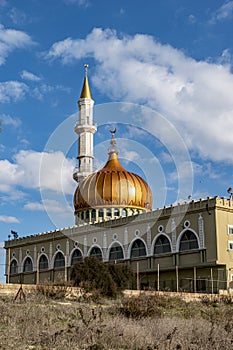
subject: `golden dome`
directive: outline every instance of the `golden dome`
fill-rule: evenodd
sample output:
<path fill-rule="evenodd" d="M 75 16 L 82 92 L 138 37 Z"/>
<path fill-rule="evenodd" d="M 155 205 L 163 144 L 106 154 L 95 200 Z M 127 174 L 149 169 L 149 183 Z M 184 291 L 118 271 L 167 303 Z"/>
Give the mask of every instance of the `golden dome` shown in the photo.
<path fill-rule="evenodd" d="M 109 148 L 109 159 L 102 169 L 90 175 L 80 183 L 75 192 L 74 197 L 75 214 L 89 208 L 107 208 L 112 207 L 116 208 L 120 207 L 125 208 L 132 208 L 142 210 L 152 210 L 152 195 L 151 190 L 147 183 L 138 175 L 127 171 L 120 163 L 118 157 L 118 151 L 115 146 L 116 142 L 114 138 L 114 133 L 112 132 L 111 146 Z"/>

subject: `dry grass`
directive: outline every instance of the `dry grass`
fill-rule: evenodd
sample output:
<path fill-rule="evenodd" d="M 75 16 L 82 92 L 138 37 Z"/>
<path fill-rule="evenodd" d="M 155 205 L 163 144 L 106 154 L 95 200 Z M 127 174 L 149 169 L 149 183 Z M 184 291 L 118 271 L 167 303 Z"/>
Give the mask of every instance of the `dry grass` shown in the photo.
<path fill-rule="evenodd" d="M 61 350 L 80 349 L 84 350 L 117 349 L 151 350 L 156 349 L 162 350 L 175 349 L 191 350 L 200 349 L 212 350 L 217 349 L 226 350 L 233 349 L 233 306 L 227 299 L 220 302 L 193 302 L 187 303 L 177 298 L 173 298 L 153 296 L 148 297 L 144 295 L 136 298 L 127 298 L 123 300 L 113 301 L 105 300 L 103 304 L 87 303 L 81 303 L 76 301 L 52 300 L 40 294 L 27 295 L 27 301 L 13 303 L 12 299 L 0 298 L 0 349 L 14 349 L 21 350 L 32 349 Z"/>

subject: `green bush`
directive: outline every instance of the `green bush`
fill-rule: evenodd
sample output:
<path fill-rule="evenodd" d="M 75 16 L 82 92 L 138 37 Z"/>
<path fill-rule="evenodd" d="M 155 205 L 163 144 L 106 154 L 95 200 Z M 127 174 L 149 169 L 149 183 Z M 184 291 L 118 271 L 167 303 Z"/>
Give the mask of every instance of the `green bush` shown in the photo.
<path fill-rule="evenodd" d="M 82 287 L 86 292 L 90 292 L 94 291 L 99 290 L 102 295 L 110 297 L 116 297 L 119 292 L 127 287 L 128 287 L 128 283 L 132 278 L 133 274 L 127 265 L 108 264 L 104 263 L 97 259 L 93 257 L 86 257 L 83 262 L 80 262 L 73 266 L 71 273 L 71 279 L 74 283 L 75 287 L 76 286 Z"/>
<path fill-rule="evenodd" d="M 129 318 L 140 319 L 140 318 L 160 316 L 162 315 L 162 308 L 158 305 L 155 297 L 153 297 L 145 295 L 141 295 L 138 297 L 128 297 L 122 298 L 121 305 L 119 309 L 120 313 Z"/>

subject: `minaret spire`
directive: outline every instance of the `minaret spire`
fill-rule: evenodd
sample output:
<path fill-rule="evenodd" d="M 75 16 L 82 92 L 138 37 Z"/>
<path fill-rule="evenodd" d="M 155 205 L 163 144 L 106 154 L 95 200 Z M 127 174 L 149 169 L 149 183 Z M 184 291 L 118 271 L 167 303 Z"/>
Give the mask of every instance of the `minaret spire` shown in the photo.
<path fill-rule="evenodd" d="M 78 161 L 78 165 L 75 170 L 73 175 L 74 181 L 80 182 L 93 172 L 93 136 L 97 129 L 97 128 L 93 121 L 93 111 L 94 101 L 92 98 L 91 91 L 89 86 L 88 77 L 88 64 L 84 64 L 85 71 L 85 75 L 82 90 L 78 101 L 79 111 L 79 119 L 75 127 L 75 131 L 78 135 L 78 155 L 77 157 Z"/>
<path fill-rule="evenodd" d="M 84 65 L 85 71 L 85 76 L 83 86 L 81 93 L 80 98 L 88 98 L 92 99 L 91 91 L 90 90 L 88 79 L 88 69 L 89 65 L 87 64 Z"/>

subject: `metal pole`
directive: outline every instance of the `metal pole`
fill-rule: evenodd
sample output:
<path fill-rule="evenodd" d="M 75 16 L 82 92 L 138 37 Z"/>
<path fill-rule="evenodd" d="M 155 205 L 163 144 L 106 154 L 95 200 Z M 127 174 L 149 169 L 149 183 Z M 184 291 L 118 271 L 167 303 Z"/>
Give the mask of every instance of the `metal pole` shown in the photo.
<path fill-rule="evenodd" d="M 65 254 L 65 275 L 64 278 L 66 284 L 67 281 L 67 257 Z"/>
<path fill-rule="evenodd" d="M 178 293 L 179 289 L 179 279 L 178 270 L 178 266 L 176 266 L 176 290 Z"/>
<path fill-rule="evenodd" d="M 136 263 L 137 273 L 137 290 L 140 290 L 140 286 L 139 271 L 139 262 Z"/>
<path fill-rule="evenodd" d="M 196 267 L 194 267 L 194 293 L 196 293 Z"/>
<path fill-rule="evenodd" d="M 36 283 L 38 286 L 40 278 L 39 273 L 39 253 L 37 253 L 37 264 L 36 279 Z"/>
<path fill-rule="evenodd" d="M 213 270 L 211 267 L 210 271 L 211 277 L 211 293 L 213 294 L 214 287 L 213 282 Z"/>
<path fill-rule="evenodd" d="M 9 285 L 10 281 L 10 259 L 11 261 L 10 252 L 10 248 L 8 248 L 8 258 L 7 273 L 7 282 Z"/>
<path fill-rule="evenodd" d="M 160 274 L 159 265 L 158 263 L 157 274 L 157 290 L 160 291 Z"/>

